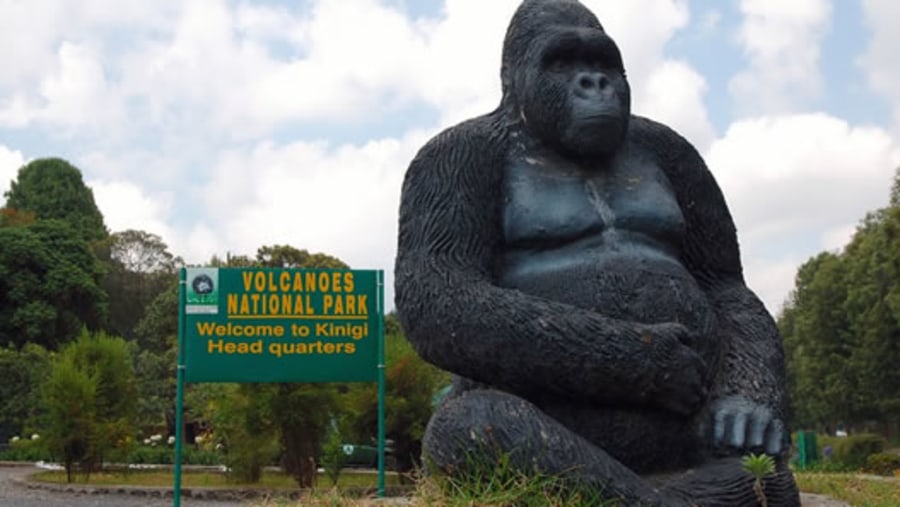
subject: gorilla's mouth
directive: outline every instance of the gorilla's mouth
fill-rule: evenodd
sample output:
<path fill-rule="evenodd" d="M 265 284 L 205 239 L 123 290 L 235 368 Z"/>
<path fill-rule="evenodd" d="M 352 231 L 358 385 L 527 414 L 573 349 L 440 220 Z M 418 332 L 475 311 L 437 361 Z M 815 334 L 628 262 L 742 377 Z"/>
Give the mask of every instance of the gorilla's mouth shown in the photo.
<path fill-rule="evenodd" d="M 611 123 L 621 123 L 621 115 L 610 113 L 602 112 L 600 113 L 586 114 L 577 116 L 575 119 L 577 123 L 602 123 L 606 124 Z"/>

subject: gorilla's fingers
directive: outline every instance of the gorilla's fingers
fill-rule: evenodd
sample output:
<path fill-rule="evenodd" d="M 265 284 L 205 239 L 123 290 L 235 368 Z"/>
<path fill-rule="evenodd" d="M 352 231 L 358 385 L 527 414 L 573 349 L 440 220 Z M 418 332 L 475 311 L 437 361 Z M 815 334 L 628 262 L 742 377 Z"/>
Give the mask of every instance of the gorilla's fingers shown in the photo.
<path fill-rule="evenodd" d="M 714 445 L 721 445 L 725 438 L 726 430 L 730 417 L 729 411 L 725 409 L 718 409 L 714 415 Z"/>
<path fill-rule="evenodd" d="M 747 421 L 750 414 L 744 410 L 739 410 L 735 415 L 731 428 L 732 432 L 730 438 L 730 446 L 737 448 L 742 448 L 744 445 L 746 437 Z"/>
<path fill-rule="evenodd" d="M 757 448 L 762 447 L 764 443 L 766 430 L 771 420 L 771 414 L 766 410 L 755 410 L 749 429 L 748 438 L 748 447 Z"/>
<path fill-rule="evenodd" d="M 784 437 L 784 425 L 780 420 L 774 419 L 769 426 L 768 434 L 767 436 L 766 453 L 773 456 L 777 456 L 781 453 Z"/>

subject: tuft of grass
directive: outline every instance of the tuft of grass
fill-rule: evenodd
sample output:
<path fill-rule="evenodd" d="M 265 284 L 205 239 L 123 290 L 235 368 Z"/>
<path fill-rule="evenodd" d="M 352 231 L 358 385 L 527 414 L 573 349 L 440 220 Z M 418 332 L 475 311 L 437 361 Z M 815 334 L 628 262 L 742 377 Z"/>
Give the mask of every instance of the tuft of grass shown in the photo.
<path fill-rule="evenodd" d="M 794 475 L 801 491 L 826 495 L 849 503 L 859 507 L 895 507 L 900 505 L 900 480 L 895 479 L 844 473 L 839 474 L 808 472 L 799 472 Z"/>

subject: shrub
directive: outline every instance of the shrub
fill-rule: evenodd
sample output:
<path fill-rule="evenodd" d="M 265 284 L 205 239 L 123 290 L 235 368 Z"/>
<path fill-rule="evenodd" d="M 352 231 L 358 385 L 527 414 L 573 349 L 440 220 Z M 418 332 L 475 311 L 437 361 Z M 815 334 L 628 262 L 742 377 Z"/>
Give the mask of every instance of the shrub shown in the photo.
<path fill-rule="evenodd" d="M 72 481 L 76 465 L 89 473 L 97 454 L 92 448 L 95 442 L 92 434 L 97 433 L 95 404 L 97 387 L 96 379 L 81 371 L 67 357 L 63 356 L 54 362 L 49 377 L 43 387 L 43 401 L 47 411 L 48 423 L 46 434 L 46 442 L 48 451 L 61 460 L 66 470 L 68 483 Z"/>
<path fill-rule="evenodd" d="M 332 481 L 332 485 L 335 486 L 338 480 L 347 456 L 344 452 L 340 432 L 337 427 L 337 425 L 333 425 L 329 431 L 322 448 L 322 452 L 320 458 L 320 463 L 329 479 Z"/>
<path fill-rule="evenodd" d="M 845 466 L 858 470 L 863 468 L 866 464 L 866 459 L 871 455 L 883 452 L 886 443 L 883 437 L 873 434 L 863 433 L 849 436 L 841 439 L 835 443 L 834 455 L 834 459 Z"/>
<path fill-rule="evenodd" d="M 33 462 L 40 461 L 51 461 L 51 457 L 44 444 L 41 440 L 34 440 L 27 438 L 11 440 L 8 448 L 0 453 L 0 460 Z"/>
<path fill-rule="evenodd" d="M 65 346 L 52 361 L 49 375 L 42 388 L 42 399 L 45 410 L 47 450 L 62 460 L 70 482 L 75 467 L 88 474 L 102 465 L 105 459 L 123 458 L 124 454 L 114 452 L 133 445 L 132 436 L 135 401 L 134 376 L 129 348 L 125 340 L 100 333 L 94 336 L 84 329 L 77 340 Z"/>
<path fill-rule="evenodd" d="M 885 453 L 883 452 L 869 455 L 866 460 L 864 471 L 875 474 L 885 476 L 894 476 L 896 471 L 900 470 L 900 455 L 892 453 Z"/>

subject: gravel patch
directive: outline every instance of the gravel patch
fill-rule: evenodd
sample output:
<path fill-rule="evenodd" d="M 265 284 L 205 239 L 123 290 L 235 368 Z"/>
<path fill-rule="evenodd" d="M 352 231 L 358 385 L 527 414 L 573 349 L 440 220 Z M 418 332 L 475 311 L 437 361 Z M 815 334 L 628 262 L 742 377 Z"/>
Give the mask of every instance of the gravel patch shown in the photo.
<path fill-rule="evenodd" d="M 40 470 L 29 466 L 0 466 L 0 507 L 171 507 L 173 503 L 170 492 L 167 497 L 155 491 L 136 488 L 123 492 L 111 491 L 106 488 L 73 488 L 67 492 L 65 487 L 50 489 L 32 487 L 24 481 L 25 477 Z M 250 502 L 211 500 L 183 497 L 181 503 L 182 507 L 248 507 Z"/>

